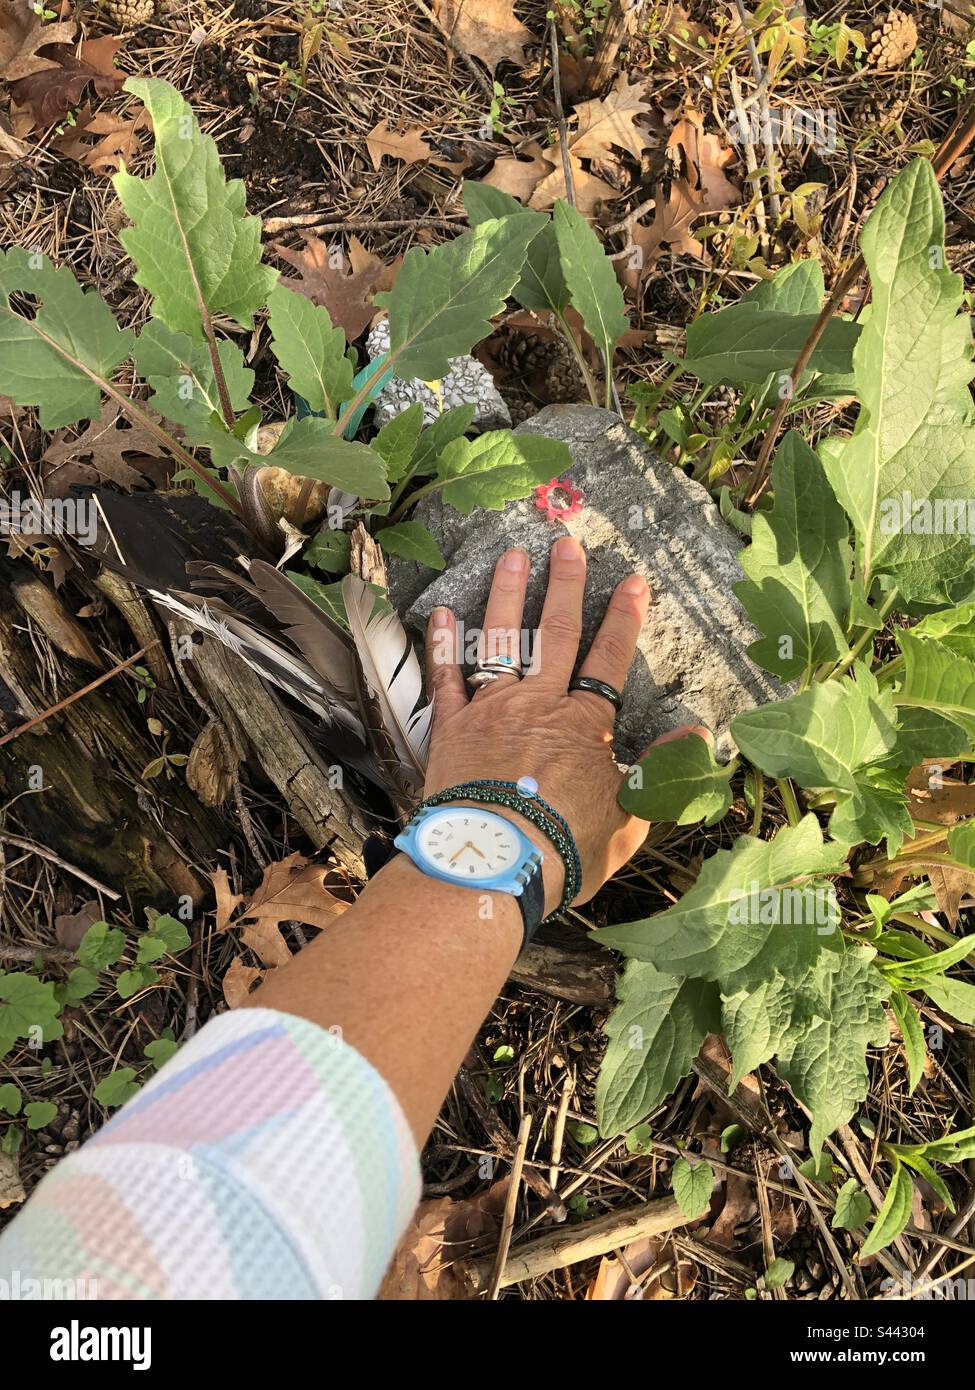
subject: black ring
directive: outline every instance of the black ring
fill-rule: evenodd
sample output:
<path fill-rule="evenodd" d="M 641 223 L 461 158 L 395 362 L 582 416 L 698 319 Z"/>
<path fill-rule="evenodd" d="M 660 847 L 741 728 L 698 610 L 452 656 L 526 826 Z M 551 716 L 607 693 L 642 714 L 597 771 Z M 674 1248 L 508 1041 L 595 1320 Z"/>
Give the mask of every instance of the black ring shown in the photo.
<path fill-rule="evenodd" d="M 617 712 L 621 710 L 623 701 L 621 693 L 608 683 L 595 678 L 582 676 L 573 678 L 569 684 L 569 691 L 581 691 L 598 694 L 611 703 Z"/>

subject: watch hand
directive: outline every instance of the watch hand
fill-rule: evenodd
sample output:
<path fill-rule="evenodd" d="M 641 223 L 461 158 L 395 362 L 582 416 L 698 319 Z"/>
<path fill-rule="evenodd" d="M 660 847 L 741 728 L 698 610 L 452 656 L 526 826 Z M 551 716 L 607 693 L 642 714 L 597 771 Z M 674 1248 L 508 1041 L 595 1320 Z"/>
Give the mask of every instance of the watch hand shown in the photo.
<path fill-rule="evenodd" d="M 484 859 L 486 857 L 484 855 L 473 842 L 468 842 L 468 847 L 476 853 L 480 858 Z"/>

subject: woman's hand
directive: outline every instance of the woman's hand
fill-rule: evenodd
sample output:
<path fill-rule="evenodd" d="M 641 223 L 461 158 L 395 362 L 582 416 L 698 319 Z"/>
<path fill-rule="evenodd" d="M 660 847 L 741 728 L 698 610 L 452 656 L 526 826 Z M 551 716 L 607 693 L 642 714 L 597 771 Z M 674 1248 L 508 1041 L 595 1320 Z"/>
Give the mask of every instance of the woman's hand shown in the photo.
<path fill-rule="evenodd" d="M 523 679 L 504 674 L 469 697 L 456 650 L 455 619 L 449 608 L 433 612 L 427 634 L 428 677 L 434 694 L 434 717 L 425 796 L 476 778 L 535 779 L 539 795 L 563 815 L 575 837 L 584 875 L 576 902 L 586 902 L 615 871 L 630 859 L 647 834 L 648 823 L 623 811 L 616 800 L 624 777 L 611 752 L 614 706 L 599 694 L 567 690 L 578 658 L 586 571 L 585 552 L 574 538 L 561 537 L 550 552 L 548 587 L 530 664 Z M 639 575 L 631 575 L 617 587 L 578 674 L 597 678 L 622 691 L 650 603 L 648 587 Z M 518 655 L 530 559 L 523 550 L 507 550 L 498 561 L 485 615 L 479 655 Z M 553 911 L 562 899 L 563 865 L 552 845 L 533 824 L 519 817 L 519 825 L 543 851 L 547 912 Z"/>

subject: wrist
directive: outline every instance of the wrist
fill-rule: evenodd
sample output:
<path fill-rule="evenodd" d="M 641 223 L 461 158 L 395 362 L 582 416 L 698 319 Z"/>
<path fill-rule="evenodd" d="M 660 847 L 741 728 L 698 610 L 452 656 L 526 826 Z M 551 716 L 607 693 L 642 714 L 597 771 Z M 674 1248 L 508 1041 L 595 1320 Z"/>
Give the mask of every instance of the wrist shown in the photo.
<path fill-rule="evenodd" d="M 359 900 L 382 891 L 395 894 L 397 900 L 416 904 L 419 893 L 429 908 L 430 917 L 438 929 L 447 926 L 455 938 L 469 931 L 483 948 L 496 945 L 498 954 L 510 962 L 516 958 L 521 946 L 523 931 L 521 912 L 514 896 L 497 890 L 479 889 L 451 883 L 424 873 L 407 854 L 399 852 L 366 885 Z"/>

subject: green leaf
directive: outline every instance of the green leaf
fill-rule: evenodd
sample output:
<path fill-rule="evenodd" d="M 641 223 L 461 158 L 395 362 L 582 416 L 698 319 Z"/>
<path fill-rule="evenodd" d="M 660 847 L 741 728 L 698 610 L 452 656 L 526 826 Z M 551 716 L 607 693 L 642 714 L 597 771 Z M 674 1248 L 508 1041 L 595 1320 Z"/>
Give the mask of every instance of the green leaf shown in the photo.
<path fill-rule="evenodd" d="M 331 421 L 313 416 L 306 416 L 290 425 L 275 448 L 268 455 L 259 455 L 231 435 L 211 427 L 208 441 L 213 462 L 219 467 L 264 466 L 280 467 L 293 474 L 325 482 L 358 496 L 382 501 L 391 495 L 385 477 L 385 466 L 379 456 L 369 445 L 346 440 L 333 434 Z"/>
<path fill-rule="evenodd" d="M 382 547 L 388 552 L 399 555 L 436 570 L 444 569 L 446 562 L 434 538 L 426 526 L 419 522 L 409 521 L 385 527 L 378 534 L 378 539 Z"/>
<path fill-rule="evenodd" d="M 730 779 L 738 765 L 736 761 L 723 766 L 715 761 L 710 744 L 697 734 L 650 747 L 644 756 L 627 774 L 618 798 L 621 806 L 632 814 L 651 821 L 672 821 L 680 825 L 704 822 L 709 826 L 725 815 L 732 802 Z"/>
<path fill-rule="evenodd" d="M 67 1004 L 79 1002 L 93 993 L 99 986 L 99 981 L 97 975 L 85 966 L 78 966 L 69 972 L 65 985 L 64 999 Z"/>
<path fill-rule="evenodd" d="M 547 215 L 539 213 L 539 234 L 529 244 L 523 271 L 511 294 L 524 308 L 538 312 L 554 312 L 561 317 L 569 302 L 569 292 L 563 275 L 554 223 Z M 466 181 L 463 188 L 463 200 L 471 225 L 477 225 L 492 218 L 523 215 L 526 209 L 512 196 L 487 184 Z"/>
<path fill-rule="evenodd" d="M 781 1257 L 774 1258 L 765 1271 L 763 1279 L 766 1290 L 773 1291 L 784 1286 L 793 1275 L 795 1271 L 795 1266 L 793 1262 Z"/>
<path fill-rule="evenodd" d="M 533 487 L 558 475 L 571 465 L 571 454 L 565 444 L 539 435 L 515 434 L 505 430 L 484 433 L 473 440 L 457 439 L 446 447 L 438 460 L 436 477 L 443 483 L 443 500 L 468 516 L 477 507 L 501 511 L 507 501 L 529 495 Z"/>
<path fill-rule="evenodd" d="M 937 641 L 943 649 L 965 658 L 970 661 L 975 661 L 975 601 L 962 604 L 950 609 L 925 615 L 911 630 L 911 638 L 922 637 Z"/>
<path fill-rule="evenodd" d="M 951 946 L 940 951 L 919 956 L 898 966 L 898 974 L 902 976 L 906 975 L 920 982 L 926 975 L 941 974 L 953 965 L 973 954 L 975 950 L 975 935 L 969 935 L 959 940 Z"/>
<path fill-rule="evenodd" d="M 923 1155 L 912 1151 L 911 1146 L 902 1146 L 894 1145 L 890 1147 L 896 1151 L 902 1162 L 909 1167 L 931 1186 L 951 1213 L 955 1212 L 955 1205 L 950 1192 L 945 1183 Z"/>
<path fill-rule="evenodd" d="M 45 1101 L 43 1102 L 31 1102 L 25 1105 L 23 1110 L 28 1130 L 35 1131 L 45 1128 L 56 1116 L 58 1111 L 57 1105 L 52 1102 Z"/>
<path fill-rule="evenodd" d="M 945 1135 L 941 1139 L 917 1146 L 891 1146 L 904 1156 L 908 1153 L 914 1154 L 922 1152 L 930 1162 L 953 1163 L 975 1157 L 975 1127 Z"/>
<path fill-rule="evenodd" d="M 34 1030 L 39 1029 L 41 1038 L 45 1041 L 52 1040 L 62 1034 L 58 1018 L 60 1006 L 51 983 L 41 981 L 31 974 L 20 972 L 9 973 L 0 971 L 0 1039 L 33 1038 L 37 1036 Z"/>
<path fill-rule="evenodd" d="M 303 593 L 319 606 L 330 617 L 348 631 L 348 620 L 342 595 L 342 581 L 325 584 L 298 571 L 285 571 L 286 576 L 301 589 Z"/>
<path fill-rule="evenodd" d="M 125 947 L 125 936 L 119 929 L 111 927 L 105 922 L 96 922 L 87 929 L 78 947 L 77 957 L 80 964 L 97 973 L 116 963 L 123 954 Z"/>
<path fill-rule="evenodd" d="M 118 366 L 132 354 L 135 337 L 129 330 L 120 331 L 107 305 L 95 291 L 83 291 L 67 266 L 55 270 L 45 256 L 16 247 L 0 255 L 0 391 L 21 405 L 39 407 L 41 428 L 49 430 L 101 415 L 101 382 L 110 383 Z M 9 295 L 15 291 L 34 296 L 40 305 L 32 317 L 25 317 L 10 304 Z"/>
<path fill-rule="evenodd" d="M 631 961 L 617 984 L 617 1003 L 603 1028 L 610 1040 L 596 1084 L 596 1111 L 601 1134 L 611 1136 L 631 1128 L 658 1105 L 684 1077 L 706 1036 L 719 1028 L 718 996 L 712 986 L 659 973 L 653 966 Z"/>
<path fill-rule="evenodd" d="M 810 1158 L 799 1165 L 798 1171 L 805 1177 L 822 1185 L 827 1185 L 832 1181 L 833 1173 L 833 1163 L 828 1153 L 824 1151 L 814 1158 Z"/>
<path fill-rule="evenodd" d="M 94 1098 L 108 1108 L 114 1108 L 123 1104 L 141 1089 L 140 1084 L 135 1081 L 136 1073 L 132 1067 L 121 1067 L 102 1079 L 94 1089 Z"/>
<path fill-rule="evenodd" d="M 424 406 L 422 401 L 417 401 L 404 411 L 395 416 L 384 425 L 372 441 L 371 446 L 385 462 L 388 482 L 398 482 L 407 472 L 417 448 L 424 419 Z"/>
<path fill-rule="evenodd" d="M 191 943 L 191 938 L 183 922 L 169 914 L 162 914 L 155 919 L 150 930 L 139 942 L 137 960 L 139 964 L 146 964 L 167 954 L 175 954 L 187 948 Z"/>
<path fill-rule="evenodd" d="M 537 214 L 527 213 L 488 221 L 454 239 L 426 252 L 414 246 L 406 254 L 392 290 L 375 296 L 376 306 L 387 308 L 390 325 L 390 348 L 388 363 L 401 379 L 435 380 L 447 375 L 450 359 L 464 355 L 490 332 L 490 320 L 503 309 L 505 301 L 520 275 L 527 248 L 540 229 Z"/>
<path fill-rule="evenodd" d="M 818 1153 L 827 1136 L 849 1120 L 868 1091 L 867 1046 L 884 1046 L 889 1038 L 889 1028 L 883 1002 L 887 986 L 864 949 L 848 948 L 840 954 L 831 954 L 827 959 L 836 966 L 823 978 L 824 1016 L 815 1016 L 792 1028 L 777 1050 L 777 1072 L 814 1116 L 810 1131 L 810 1151 Z"/>
<path fill-rule="evenodd" d="M 910 1219 L 912 1210 L 913 1184 L 908 1169 L 897 1162 L 892 1179 L 884 1200 L 860 1253 L 861 1260 L 883 1249 L 897 1238 Z"/>
<path fill-rule="evenodd" d="M 922 1024 L 916 1009 L 910 1000 L 902 993 L 895 991 L 890 997 L 890 1005 L 901 1033 L 909 1077 L 909 1095 L 913 1093 L 923 1074 L 927 1055 Z"/>
<path fill-rule="evenodd" d="M 653 1130 L 648 1124 L 639 1124 L 626 1134 L 625 1146 L 628 1153 L 643 1155 L 651 1153 L 653 1149 Z"/>
<path fill-rule="evenodd" d="M 722 1153 L 731 1153 L 747 1136 L 747 1132 L 744 1126 L 736 1123 L 725 1127 L 720 1136 L 720 1149 Z"/>
<path fill-rule="evenodd" d="M 121 241 L 137 266 L 135 280 L 154 296 L 153 313 L 172 329 L 198 340 L 204 336 L 204 323 L 207 316 L 222 312 L 244 328 L 251 328 L 255 312 L 265 304 L 278 273 L 261 263 L 261 219 L 245 214 L 245 186 L 240 180 L 226 181 L 214 139 L 202 134 L 190 106 L 169 83 L 157 79 L 129 77 L 124 88 L 142 100 L 151 118 L 155 143 L 155 172 L 149 179 L 137 179 L 123 169 L 112 178 L 115 190 L 133 225 L 120 233 Z"/>
<path fill-rule="evenodd" d="M 172 1039 L 161 1038 L 148 1043 L 144 1050 L 144 1056 L 152 1062 L 156 1069 L 160 1068 L 174 1056 L 179 1049 L 179 1043 Z"/>
<path fill-rule="evenodd" d="M 340 407 L 353 396 L 353 365 L 346 355 L 346 338 L 341 328 L 333 326 L 328 310 L 279 282 L 268 294 L 268 323 L 272 336 L 272 351 L 280 367 L 287 373 L 291 389 L 304 398 L 313 411 L 323 412 L 334 421 L 338 418 Z"/>
<path fill-rule="evenodd" d="M 682 1157 L 675 1162 L 672 1171 L 672 1182 L 673 1194 L 682 1213 L 689 1221 L 702 1217 L 709 1207 L 714 1184 L 714 1171 L 708 1163 L 702 1160 L 692 1165 L 687 1159 Z"/>
<path fill-rule="evenodd" d="M 967 518 L 975 480 L 975 430 L 971 417 L 972 336 L 968 318 L 961 314 L 963 279 L 945 269 L 943 206 L 931 163 L 918 157 L 891 181 L 865 226 L 861 246 L 870 275 L 872 298 L 854 354 L 856 391 L 861 403 L 853 434 L 845 439 L 834 437 L 820 446 L 824 466 L 837 497 L 856 527 L 859 572 L 867 589 L 876 572 L 891 574 L 905 601 L 943 603 L 950 600 L 957 581 L 972 570 L 972 549 Z M 934 504 L 940 504 L 943 522 L 959 508 L 963 526 L 937 524 Z"/>
<path fill-rule="evenodd" d="M 596 1127 L 588 1123 L 576 1121 L 571 1121 L 568 1126 L 570 1134 L 582 1147 L 588 1147 L 595 1143 L 599 1137 L 599 1132 Z"/>
<path fill-rule="evenodd" d="M 425 476 L 436 471 L 437 460 L 448 445 L 465 435 L 470 428 L 477 408 L 475 404 L 467 404 L 447 410 L 431 425 L 423 431 L 410 464 L 410 474 L 415 477 Z"/>
<path fill-rule="evenodd" d="M 141 963 L 132 968 L 122 971 L 117 978 L 116 987 L 119 997 L 124 1000 L 130 998 L 141 990 L 159 981 L 159 973 L 149 964 Z"/>
<path fill-rule="evenodd" d="M 307 563 L 326 572 L 344 574 L 348 572 L 350 563 L 351 543 L 348 533 L 325 525 L 315 536 L 303 552 L 302 559 Z"/>
<path fill-rule="evenodd" d="M 175 332 L 159 319 L 150 319 L 137 339 L 133 354 L 139 371 L 153 389 L 150 405 L 165 419 L 183 425 L 184 442 L 194 446 L 207 444 L 211 418 L 222 410 L 213 364 L 207 344 L 194 341 L 186 334 Z M 248 408 L 255 373 L 245 366 L 241 349 L 232 341 L 224 339 L 217 342 L 217 352 L 233 410 L 240 413 Z"/>
<path fill-rule="evenodd" d="M 975 663 L 942 648 L 938 644 L 918 638 L 902 630 L 897 637 L 905 662 L 903 680 L 894 695 L 895 704 L 900 707 L 923 710 L 946 718 L 964 731 L 969 740 L 975 740 Z"/>
<path fill-rule="evenodd" d="M 748 647 L 749 656 L 765 669 L 787 681 L 801 678 L 807 684 L 820 663 L 836 661 L 846 649 L 844 629 L 850 598 L 849 574 L 851 563 L 847 521 L 834 496 L 818 458 L 797 433 L 790 431 L 780 444 L 772 469 L 774 506 L 771 511 L 756 511 L 752 518 L 752 543 L 741 551 L 738 558 L 747 579 L 735 585 L 735 593 L 764 638 Z"/>
<path fill-rule="evenodd" d="M 951 828 L 947 834 L 947 845 L 950 855 L 970 868 L 975 868 L 975 818 Z"/>
<path fill-rule="evenodd" d="M 975 1025 L 975 987 L 965 982 L 946 976 L 936 976 L 932 978 L 925 977 L 918 981 L 918 985 L 937 1007 L 959 1022 L 968 1025 Z"/>
<path fill-rule="evenodd" d="M 818 318 L 818 313 L 794 314 L 768 309 L 760 305 L 743 301 L 714 313 L 703 315 L 689 326 L 683 368 L 705 382 L 743 384 L 764 382 L 770 374 L 791 372 Z M 811 370 L 840 374 L 851 371 L 853 351 L 861 330 L 856 324 L 835 317 L 827 326 L 810 360 Z"/>
<path fill-rule="evenodd" d="M 816 817 L 810 813 L 795 827 L 783 827 L 772 841 L 740 836 L 731 850 L 720 850 L 706 860 L 695 884 L 675 905 L 646 920 L 605 928 L 593 934 L 593 939 L 634 958 L 655 964 L 660 970 L 714 980 L 733 986 L 728 994 L 768 977 L 775 968 L 792 975 L 807 967 L 820 952 L 823 936 L 832 933 L 835 908 L 813 881 L 842 869 L 846 852 L 844 846 L 825 842 Z"/>
<path fill-rule="evenodd" d="M 862 1189 L 855 1178 L 849 1178 L 842 1186 L 837 1194 L 834 1217 L 832 1223 L 833 1229 L 855 1230 L 864 1225 L 872 1212 L 872 1205 L 870 1199 Z"/>
<path fill-rule="evenodd" d="M 0 1084 L 0 1109 L 11 1115 L 16 1115 L 20 1113 L 22 1102 L 22 1094 L 18 1086 L 12 1082 Z"/>
<path fill-rule="evenodd" d="M 615 345 L 629 327 L 622 291 L 613 266 L 594 231 L 584 217 L 566 202 L 559 200 L 554 207 L 554 225 L 563 275 L 570 294 L 572 305 L 580 315 L 585 327 L 602 354 L 607 377 L 611 374 Z"/>

